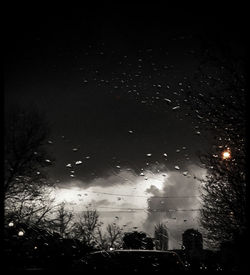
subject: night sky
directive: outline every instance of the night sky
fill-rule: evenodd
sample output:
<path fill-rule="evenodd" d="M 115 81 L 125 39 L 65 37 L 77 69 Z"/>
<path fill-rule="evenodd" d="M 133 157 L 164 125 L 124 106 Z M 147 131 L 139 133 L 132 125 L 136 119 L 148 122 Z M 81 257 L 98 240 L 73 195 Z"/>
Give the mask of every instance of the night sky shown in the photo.
<path fill-rule="evenodd" d="M 48 148 L 55 158 L 54 165 L 48 169 L 50 179 L 56 183 L 63 199 L 68 199 L 72 206 L 86 205 L 90 203 L 100 211 L 105 208 L 124 212 L 107 212 L 103 218 L 110 222 L 117 214 L 122 223 L 152 233 L 153 224 L 161 220 L 167 222 L 173 236 L 172 247 L 177 246 L 183 229 L 193 227 L 198 228 L 198 211 L 163 212 L 147 213 L 148 205 L 152 209 L 199 209 L 199 183 L 196 178 L 205 175 L 206 171 L 200 167 L 197 152 L 210 150 L 213 133 L 205 132 L 197 127 L 197 121 L 189 116 L 184 100 L 183 84 L 186 78 L 193 75 L 199 63 L 194 54 L 199 48 L 198 35 L 211 32 L 222 33 L 231 39 L 239 51 L 242 37 L 239 29 L 242 22 L 231 20 L 238 11 L 216 9 L 212 7 L 196 10 L 192 8 L 186 9 L 172 8 L 154 5 L 122 5 L 117 6 L 61 8 L 34 7 L 31 12 L 24 8 L 9 9 L 5 18 L 7 27 L 5 59 L 5 106 L 6 110 L 15 102 L 25 107 L 32 105 L 42 111 L 49 121 L 52 132 L 51 138 L 48 142 Z M 153 196 L 190 196 L 186 198 L 158 199 L 149 199 Z M 139 209 L 129 212 L 125 212 L 129 209 Z M 121 194 L 132 195 L 127 197 Z"/>

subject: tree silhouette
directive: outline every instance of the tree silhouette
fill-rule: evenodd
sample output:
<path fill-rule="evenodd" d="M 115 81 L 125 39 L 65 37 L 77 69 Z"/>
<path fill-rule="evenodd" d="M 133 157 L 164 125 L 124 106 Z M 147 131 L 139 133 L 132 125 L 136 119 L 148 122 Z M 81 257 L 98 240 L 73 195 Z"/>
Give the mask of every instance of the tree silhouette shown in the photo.
<path fill-rule="evenodd" d="M 219 243 L 225 241 L 232 241 L 236 239 L 238 235 L 245 234 L 246 226 L 246 150 L 245 146 L 246 138 L 246 87 L 244 60 L 238 53 L 238 48 L 233 49 L 226 37 L 220 34 L 218 35 L 200 37 L 201 46 L 201 50 L 198 55 L 201 61 L 198 69 L 194 77 L 186 80 L 186 103 L 191 115 L 196 118 L 196 130 L 205 135 L 210 134 L 214 135 L 213 146 L 209 152 L 200 154 L 200 159 L 203 165 L 207 170 L 207 176 L 205 180 L 202 180 L 202 200 L 201 223 L 206 230 L 207 241 L 213 246 L 218 246 Z M 223 152 L 227 152 L 225 156 Z"/>
<path fill-rule="evenodd" d="M 122 247 L 122 237 L 123 235 L 122 228 L 115 223 L 110 223 L 112 224 L 108 224 L 106 228 L 106 232 L 103 233 L 102 229 L 101 231 L 101 224 L 98 224 L 97 231 L 97 232 L 95 235 L 95 239 L 97 243 L 98 248 L 102 249 L 107 250 L 111 248 L 118 249 Z"/>
<path fill-rule="evenodd" d="M 31 222 L 40 223 L 47 215 L 53 206 L 53 201 L 46 191 L 45 187 L 53 184 L 47 178 L 44 168 L 52 164 L 52 159 L 49 155 L 46 146 L 49 136 L 49 128 L 48 123 L 41 113 L 37 110 L 31 107 L 23 109 L 18 106 L 13 106 L 6 112 L 5 123 L 5 147 L 4 189 L 5 214 L 8 219 L 12 218 L 26 222 Z"/>
<path fill-rule="evenodd" d="M 158 223 L 160 224 L 155 225 L 155 230 L 154 237 L 156 241 L 156 248 L 159 250 L 168 250 L 168 240 L 169 240 L 167 228 L 163 223 Z"/>
<path fill-rule="evenodd" d="M 77 220 L 74 224 L 73 229 L 72 228 L 74 237 L 78 239 L 90 247 L 95 245 L 96 243 L 96 237 L 95 237 L 98 226 L 98 223 L 99 215 L 97 211 L 92 209 L 88 209 L 79 215 Z"/>
<path fill-rule="evenodd" d="M 70 211 L 66 209 L 65 204 L 64 202 L 60 204 L 55 214 L 56 216 L 50 222 L 49 227 L 50 225 L 50 231 L 52 228 L 53 232 L 57 232 L 63 238 L 64 238 L 68 237 L 73 227 L 73 221 L 74 215 Z"/>

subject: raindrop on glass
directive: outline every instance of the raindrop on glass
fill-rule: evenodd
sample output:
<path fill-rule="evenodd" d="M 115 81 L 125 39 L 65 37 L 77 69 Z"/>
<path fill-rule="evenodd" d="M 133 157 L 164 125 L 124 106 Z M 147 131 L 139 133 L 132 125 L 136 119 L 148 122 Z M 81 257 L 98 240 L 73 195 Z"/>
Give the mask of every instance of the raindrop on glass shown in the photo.
<path fill-rule="evenodd" d="M 24 234 L 24 232 L 23 231 L 19 231 L 18 234 L 18 236 L 23 236 Z"/>
<path fill-rule="evenodd" d="M 180 107 L 180 106 L 176 106 L 171 109 L 174 110 L 181 108 Z"/>

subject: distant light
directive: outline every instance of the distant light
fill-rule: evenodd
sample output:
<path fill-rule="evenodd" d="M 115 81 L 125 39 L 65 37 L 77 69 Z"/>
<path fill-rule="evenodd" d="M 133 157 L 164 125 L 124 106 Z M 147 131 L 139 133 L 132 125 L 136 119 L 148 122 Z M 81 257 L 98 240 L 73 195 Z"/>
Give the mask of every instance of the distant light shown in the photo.
<path fill-rule="evenodd" d="M 18 236 L 23 236 L 24 234 L 24 232 L 23 231 L 19 231 L 18 234 Z"/>
<path fill-rule="evenodd" d="M 111 247 L 110 246 L 110 251 L 113 251 L 115 249 Z"/>
<path fill-rule="evenodd" d="M 227 159 L 231 158 L 231 153 L 229 149 L 226 150 L 222 152 L 222 157 L 223 159 Z"/>
<path fill-rule="evenodd" d="M 11 221 L 8 225 L 9 227 L 13 227 L 14 225 L 13 221 L 12 223 Z"/>

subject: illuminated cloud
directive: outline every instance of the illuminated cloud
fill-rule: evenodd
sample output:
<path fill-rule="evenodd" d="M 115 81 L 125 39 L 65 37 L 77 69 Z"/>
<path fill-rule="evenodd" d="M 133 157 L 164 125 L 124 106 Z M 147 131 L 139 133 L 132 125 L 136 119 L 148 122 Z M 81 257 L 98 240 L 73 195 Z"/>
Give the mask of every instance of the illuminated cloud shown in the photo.
<path fill-rule="evenodd" d="M 197 166 L 193 165 L 188 167 L 189 176 L 184 176 L 181 171 L 169 170 L 163 165 L 150 167 L 144 171 L 144 176 L 137 175 L 133 170 L 124 170 L 120 169 L 118 173 L 90 181 L 86 184 L 79 180 L 72 180 L 68 183 L 63 183 L 56 191 L 56 198 L 59 202 L 65 200 L 73 207 L 75 212 L 85 211 L 88 207 L 98 210 L 101 219 L 105 225 L 113 221 L 116 215 L 120 218 L 115 222 L 122 226 L 126 224 L 128 230 L 138 226 L 138 230 L 143 230 L 153 236 L 154 225 L 159 222 L 166 223 L 170 231 L 170 247 L 179 247 L 182 230 L 192 227 L 199 228 L 198 223 L 199 211 L 187 211 L 185 210 L 199 209 L 200 205 L 199 194 L 200 183 L 197 179 L 205 176 L 205 170 Z"/>

